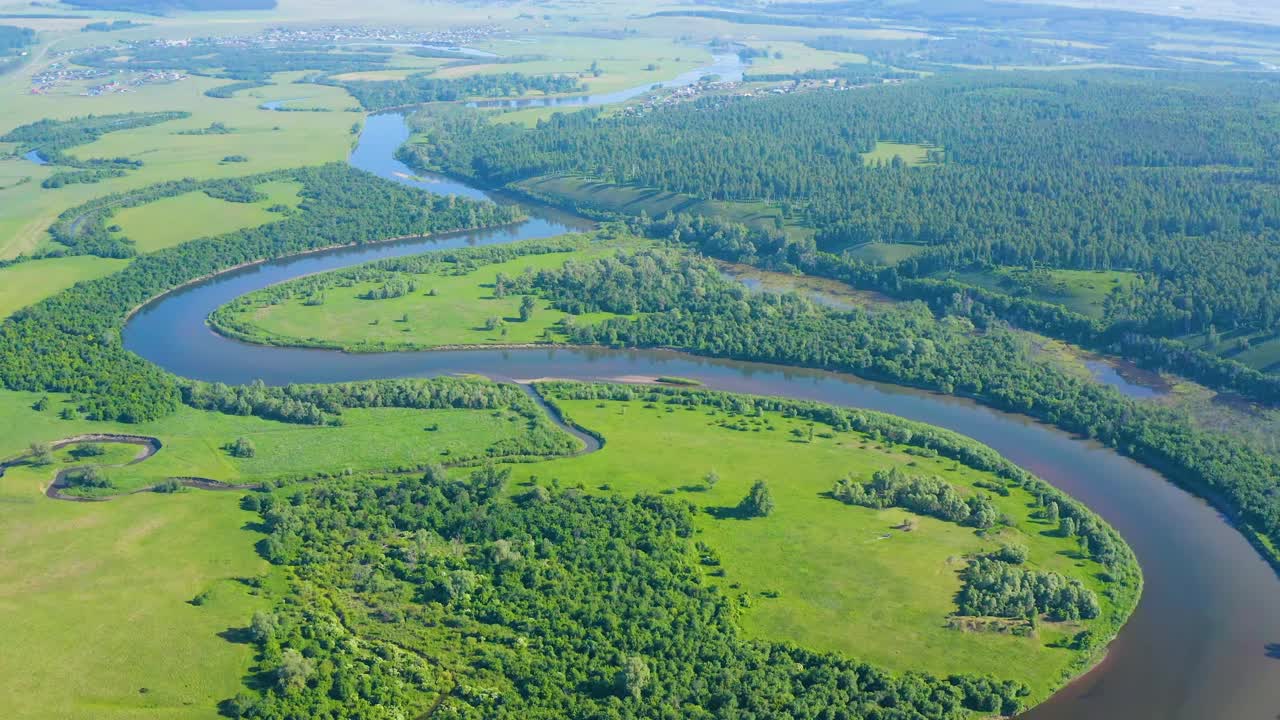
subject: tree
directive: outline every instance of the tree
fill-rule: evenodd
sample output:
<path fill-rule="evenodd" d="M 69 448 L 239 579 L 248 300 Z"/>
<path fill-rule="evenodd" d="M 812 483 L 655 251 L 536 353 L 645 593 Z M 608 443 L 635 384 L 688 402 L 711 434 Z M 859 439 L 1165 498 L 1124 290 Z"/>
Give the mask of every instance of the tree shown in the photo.
<path fill-rule="evenodd" d="M 748 516 L 757 517 L 766 517 L 773 512 L 775 505 L 767 484 L 764 480 L 757 480 L 753 485 L 750 491 L 739 506 Z"/>
<path fill-rule="evenodd" d="M 1054 501 L 1049 502 L 1044 511 L 1046 520 L 1051 523 L 1058 523 L 1060 519 L 1060 510 L 1057 502 Z"/>
<path fill-rule="evenodd" d="M 278 621 L 275 615 L 271 613 L 262 611 L 256 611 L 252 617 L 249 632 L 252 638 L 257 642 L 261 644 L 265 643 L 274 635 L 278 628 Z"/>
<path fill-rule="evenodd" d="M 307 679 L 314 673 L 314 664 L 295 649 L 290 648 L 284 651 L 281 658 L 281 665 L 276 671 L 276 677 L 277 683 L 281 690 L 287 694 L 299 690 L 305 686 Z"/>
<path fill-rule="evenodd" d="M 96 466 L 90 466 L 67 473 L 66 477 L 70 484 L 79 487 L 102 488 L 110 487 L 111 483 L 100 468 Z"/>
<path fill-rule="evenodd" d="M 48 396 L 43 396 L 32 405 L 32 409 L 38 412 L 46 410 L 48 407 L 50 402 Z"/>
<path fill-rule="evenodd" d="M 713 469 L 708 472 L 704 478 L 705 487 L 709 490 L 714 489 L 720 478 L 716 470 Z"/>
<path fill-rule="evenodd" d="M 256 453 L 256 448 L 252 440 L 246 437 L 241 437 L 225 446 L 226 451 L 234 457 L 245 459 L 255 457 Z"/>
<path fill-rule="evenodd" d="M 1075 520 L 1070 517 L 1066 517 L 1061 520 L 1059 531 L 1060 537 L 1069 538 L 1075 536 L 1077 530 Z"/>
<path fill-rule="evenodd" d="M 651 672 L 647 664 L 641 656 L 628 656 L 624 661 L 622 669 L 618 673 L 616 681 L 618 688 L 625 696 L 629 696 L 635 699 L 639 699 L 644 688 L 649 684 L 651 677 Z"/>
<path fill-rule="evenodd" d="M 526 322 L 531 319 L 535 305 L 535 299 L 531 296 L 527 295 L 522 298 L 519 310 L 519 317 L 522 322 Z"/>
<path fill-rule="evenodd" d="M 52 447 L 49 443 L 32 443 L 30 447 L 31 460 L 31 464 L 39 466 L 45 466 L 54 463 L 54 457 Z"/>

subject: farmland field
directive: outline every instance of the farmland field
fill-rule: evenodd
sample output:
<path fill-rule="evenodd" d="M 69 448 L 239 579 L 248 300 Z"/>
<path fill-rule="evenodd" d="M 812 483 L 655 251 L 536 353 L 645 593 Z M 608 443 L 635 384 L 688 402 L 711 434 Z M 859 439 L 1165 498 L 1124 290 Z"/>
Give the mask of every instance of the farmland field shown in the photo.
<path fill-rule="evenodd" d="M 198 238 L 221 235 L 236 230 L 254 227 L 281 219 L 279 215 L 268 210 L 276 205 L 294 209 L 300 201 L 298 194 L 300 184 L 288 182 L 273 182 L 254 188 L 268 197 L 253 203 L 238 203 L 214 198 L 202 192 L 194 192 L 159 200 L 143 205 L 125 209 L 114 214 L 110 222 L 121 229 L 117 233 L 134 241 L 139 252 L 151 252 Z"/>

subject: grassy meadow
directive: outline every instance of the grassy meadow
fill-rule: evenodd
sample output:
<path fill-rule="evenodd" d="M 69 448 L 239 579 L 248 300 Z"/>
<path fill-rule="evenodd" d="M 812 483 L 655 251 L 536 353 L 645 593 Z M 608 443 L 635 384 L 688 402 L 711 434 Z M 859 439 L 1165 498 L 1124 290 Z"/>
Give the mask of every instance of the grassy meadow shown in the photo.
<path fill-rule="evenodd" d="M 885 164 L 891 163 L 895 157 L 900 158 L 910 167 L 925 166 L 933 164 L 929 157 L 929 152 L 940 151 L 940 147 L 928 145 L 878 141 L 872 151 L 862 154 L 864 164 L 870 165 Z"/>
<path fill-rule="evenodd" d="M 732 597 L 747 596 L 741 623 L 755 637 L 844 653 L 899 671 L 989 674 L 1026 682 L 1040 699 L 1061 682 L 1076 654 L 1048 645 L 1079 630 L 1079 624 L 1042 624 L 1035 638 L 947 628 L 966 555 L 994 550 L 1002 544 L 1019 543 L 1030 548 L 1030 566 L 1074 576 L 1097 591 L 1107 613 L 1096 563 L 1080 558 L 1075 542 L 1059 538 L 1045 521 L 1032 518 L 1033 498 L 1020 488 L 993 501 L 1016 525 L 980 536 L 975 530 L 893 508 L 878 510 L 842 504 L 828 496 L 836 480 L 847 475 L 866 482 L 873 471 L 899 465 L 914 474 L 938 475 L 965 493 L 977 492 L 975 482 L 1000 480 L 946 459 L 912 456 L 902 447 L 855 432 L 830 432 L 821 424 L 810 441 L 806 422 L 769 412 L 756 419 L 713 410 L 631 402 L 557 401 L 569 419 L 605 437 L 603 450 L 589 455 L 514 467 L 512 492 L 524 492 L 532 482 L 566 488 L 581 485 L 587 492 L 652 493 L 698 506 L 696 537 L 719 553 L 725 575 L 707 579 Z M 768 482 L 778 509 L 767 518 L 739 519 L 730 512 L 760 478 Z M 721 480 L 707 490 L 703 478 L 714 470 Z M 910 515 L 918 529 L 906 533 L 898 528 Z"/>
<path fill-rule="evenodd" d="M 680 43 L 667 37 L 630 37 L 617 39 L 567 35 L 540 35 L 533 43 L 526 39 L 501 40 L 480 44 L 482 48 L 518 61 L 495 63 L 475 62 L 444 67 L 433 73 L 434 77 L 446 78 L 507 72 L 520 72 L 533 75 L 552 74 L 576 74 L 587 93 L 605 93 L 664 81 L 711 62 L 711 53 L 704 46 Z"/>
<path fill-rule="evenodd" d="M 1000 292 L 1024 295 L 1049 303 L 1062 305 L 1070 310 L 1093 317 L 1102 317 L 1104 310 L 1104 301 L 1113 288 L 1133 280 L 1136 276 L 1132 273 L 1121 271 L 1099 271 L 1048 269 L 1037 268 L 1032 275 L 1019 268 L 999 268 L 991 271 L 954 273 L 954 277 L 961 282 Z"/>
<path fill-rule="evenodd" d="M 345 108 L 356 104 L 342 89 L 307 85 L 294 85 L 280 78 L 271 86 L 239 93 L 230 99 L 208 98 L 203 91 L 230 81 L 220 79 L 193 77 L 172 84 L 142 86 L 131 93 L 84 97 L 76 86 L 44 96 L 24 95 L 9 106 L 0 121 L 0 133 L 43 118 L 69 118 L 91 114 L 183 110 L 192 116 L 147 127 L 105 134 L 93 143 L 72 148 L 68 153 L 78 158 L 127 157 L 145 163 L 123 177 L 94 184 L 69 185 L 56 189 L 43 189 L 40 183 L 52 170 L 16 157 L 0 160 L 0 258 L 11 258 L 49 244 L 47 229 L 60 212 L 99 196 L 184 177 L 213 178 L 238 176 L 345 159 L 354 137 L 350 131 L 361 115 L 340 110 L 329 112 L 280 112 L 261 109 L 259 105 L 266 100 L 315 95 L 320 90 L 326 97 L 306 101 Z M 226 134 L 179 134 L 208 127 L 218 121 L 232 131 Z M 225 163 L 224 157 L 242 154 L 249 162 Z M 6 85 L 0 91 L 10 95 L 19 91 Z"/>
<path fill-rule="evenodd" d="M 736 202 L 698 199 L 692 196 L 649 188 L 616 184 L 578 176 L 551 175 L 522 181 L 514 184 L 516 188 L 564 204 L 572 204 L 584 208 L 634 215 L 644 212 L 651 217 L 660 217 L 670 212 L 719 217 L 748 225 L 773 228 L 779 227 L 790 236 L 812 235 L 813 229 L 786 223 L 779 208 L 764 202 Z"/>
<path fill-rule="evenodd" d="M 116 272 L 128 264 L 128 260 L 101 258 L 92 255 L 38 260 L 21 263 L 0 269 L 0 319 L 7 317 L 18 310 L 55 294 L 81 281 L 94 279 Z"/>
<path fill-rule="evenodd" d="M 113 215 L 108 224 L 120 227 L 118 234 L 133 240 L 141 253 L 152 252 L 203 237 L 217 236 L 237 230 L 251 228 L 280 220 L 281 216 L 268 209 L 278 205 L 296 209 L 300 201 L 301 183 L 278 181 L 260 184 L 256 189 L 266 195 L 265 199 L 252 203 L 238 203 L 215 198 L 199 191 L 157 200 L 147 204 L 120 210 Z"/>
<path fill-rule="evenodd" d="M 1045 522 L 1031 518 L 1031 497 L 1019 489 L 993 500 L 1015 525 L 980 536 L 975 530 L 917 515 L 912 532 L 901 528 L 908 511 L 847 506 L 826 495 L 837 478 L 866 480 L 873 471 L 903 464 L 913 473 L 937 474 L 967 494 L 995 478 L 945 459 L 909 455 L 905 448 L 855 432 L 836 432 L 773 412 L 750 418 L 713 410 L 629 402 L 559 401 L 567 417 L 605 437 L 604 449 L 585 456 L 513 465 L 511 492 L 523 492 L 533 483 L 596 493 L 651 493 L 696 505 L 696 538 L 719 554 L 723 575 L 707 566 L 707 580 L 741 604 L 743 630 L 751 636 L 843 653 L 899 671 L 989 673 L 1026 682 L 1039 700 L 1062 680 L 1076 653 L 1049 646 L 1089 625 L 1043 623 L 1032 638 L 947 628 L 965 557 L 1016 542 L 1030 548 L 1030 565 L 1077 577 L 1099 592 L 1098 566 L 1080 557 L 1073 542 L 1059 538 Z M 0 656 L 0 701 L 17 717 L 106 717 L 213 718 L 215 701 L 233 695 L 252 660 L 249 647 L 232 641 L 263 601 L 235 578 L 262 576 L 269 570 L 255 553 L 255 517 L 237 507 L 238 494 L 191 490 L 172 495 L 144 493 L 101 503 L 71 503 L 44 499 L 42 489 L 56 468 L 17 466 L 0 479 L 0 610 L 0 629 L 20 652 Z M 1 441 L 6 458 L 21 453 L 28 443 L 86 432 L 154 433 L 166 444 L 155 457 L 126 469 L 140 485 L 168 473 L 244 480 L 297 472 L 374 468 L 385 462 L 430 462 L 477 451 L 524 428 L 507 413 L 480 411 L 347 410 L 342 428 L 311 428 L 184 409 L 154 427 L 60 419 L 61 396 L 37 412 L 34 393 L 2 392 L 0 415 L 15 431 Z M 756 479 L 767 480 L 778 508 L 767 518 L 741 519 L 732 511 Z M 238 435 L 252 438 L 258 448 L 255 459 L 231 459 L 219 446 Z M 101 463 L 127 462 L 137 447 L 110 446 Z M 55 453 L 55 465 L 75 463 L 68 449 Z M 713 470 L 721 480 L 708 490 L 703 479 Z M 129 487 L 123 474 L 109 474 L 112 480 Z M 204 593 L 203 605 L 188 602 Z"/>
<path fill-rule="evenodd" d="M 236 579 L 266 574 L 269 566 L 257 556 L 253 545 L 263 536 L 252 528 L 257 515 L 239 509 L 239 493 L 188 492 L 175 495 L 141 494 L 102 504 L 52 501 L 40 494 L 41 472 L 16 467 L 0 478 L 0 623 L 6 651 L 0 654 L 0 702 L 6 718 L 213 720 L 217 702 L 236 693 L 253 661 L 253 647 L 236 641 L 236 633 L 265 602 Z M 203 592 L 209 595 L 200 607 L 188 602 Z"/>
<path fill-rule="evenodd" d="M 559 269 L 567 260 L 582 261 L 616 252 L 620 244 L 595 244 L 578 251 L 525 256 L 501 263 L 485 265 L 464 274 L 452 274 L 444 268 L 426 275 L 399 274 L 417 284 L 417 290 L 401 297 L 373 300 L 361 296 L 383 285 L 383 281 L 362 282 L 325 289 L 323 305 L 307 305 L 302 296 L 271 304 L 269 290 L 249 297 L 249 305 L 230 308 L 237 325 L 251 328 L 251 340 L 273 344 L 333 347 L 355 352 L 468 345 L 525 344 L 563 339 L 558 327 L 568 314 L 552 307 L 550 301 L 539 298 L 529 321 L 519 320 L 522 295 L 495 297 L 496 275 L 518 276 L 526 270 Z M 611 316 L 607 312 L 572 316 L 577 323 L 593 323 Z M 491 318 L 503 321 L 489 327 Z M 628 241 L 626 247 L 638 247 L 637 243 Z"/>
<path fill-rule="evenodd" d="M 97 489 L 79 488 L 70 492 L 88 496 L 114 495 L 154 485 L 170 477 L 200 477 L 234 484 L 301 477 L 323 472 L 396 470 L 479 455 L 495 441 L 519 436 L 526 428 L 519 417 L 509 412 L 479 412 L 447 409 L 425 410 L 395 408 L 349 409 L 342 414 L 343 426 L 310 426 L 196 410 L 185 406 L 173 415 L 152 423 L 128 424 L 61 418 L 62 409 L 75 407 L 68 397 L 51 393 L 49 406 L 42 411 L 32 408 L 42 394 L 0 390 L 0 416 L 12 429 L 0 442 L 0 459 L 10 459 L 25 453 L 31 443 L 48 442 L 85 433 L 117 433 L 155 436 L 164 444 L 158 454 L 139 464 L 104 470 L 113 487 Z M 52 466 L 24 468 L 21 478 L 9 482 L 26 483 L 29 491 L 38 492 L 49 484 L 58 469 L 101 462 L 94 457 L 80 463 L 63 451 Z M 223 447 L 244 436 L 257 447 L 253 458 L 235 458 Z M 128 445 L 127 456 L 138 448 Z M 102 464 L 118 462 L 108 457 Z"/>

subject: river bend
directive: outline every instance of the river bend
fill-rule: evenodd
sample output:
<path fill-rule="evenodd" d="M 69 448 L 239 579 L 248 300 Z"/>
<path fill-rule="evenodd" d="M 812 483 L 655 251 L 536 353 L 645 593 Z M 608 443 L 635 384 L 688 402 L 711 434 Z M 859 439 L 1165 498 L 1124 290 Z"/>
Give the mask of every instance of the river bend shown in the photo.
<path fill-rule="evenodd" d="M 747 393 L 785 396 L 872 409 L 951 429 L 985 443 L 1083 502 L 1115 526 L 1133 548 L 1144 571 L 1146 588 L 1139 606 L 1114 643 L 1105 662 L 1023 717 L 1039 720 L 1270 720 L 1280 711 L 1280 579 L 1236 530 L 1206 503 L 1173 486 L 1156 473 L 1097 444 L 967 400 L 863 380 L 853 376 L 770 365 L 700 358 L 676 352 L 587 349 L 480 350 L 362 354 L 249 345 L 210 332 L 204 320 L 215 308 L 247 292 L 307 274 L 425 250 L 506 242 L 544 237 L 590 227 L 589 222 L 538 204 L 521 203 L 530 220 L 504 228 L 338 249 L 281 259 L 227 272 L 155 299 L 132 317 L 123 333 L 126 348 L 180 376 L 238 384 L 260 379 L 272 385 L 476 373 L 504 381 L 551 377 L 582 380 L 610 380 L 667 375 L 695 378 L 711 388 Z M 427 190 L 511 203 L 516 200 L 443 177 L 416 173 L 394 159 L 393 152 L 409 135 L 400 115 L 371 116 L 351 157 L 352 165 Z"/>

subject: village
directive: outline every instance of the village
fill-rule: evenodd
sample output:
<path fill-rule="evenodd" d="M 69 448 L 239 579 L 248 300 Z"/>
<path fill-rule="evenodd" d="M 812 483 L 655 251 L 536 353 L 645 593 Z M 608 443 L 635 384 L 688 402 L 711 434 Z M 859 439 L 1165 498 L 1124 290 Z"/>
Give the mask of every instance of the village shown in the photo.
<path fill-rule="evenodd" d="M 855 90 L 874 86 L 902 84 L 903 80 L 896 78 L 885 78 L 874 81 L 855 84 L 846 82 L 836 78 L 806 79 L 764 84 L 739 81 L 720 81 L 709 75 L 700 82 L 669 91 L 648 96 L 642 101 L 626 106 L 618 112 L 622 115 L 641 115 L 659 108 L 692 101 L 700 98 L 717 96 L 743 98 L 786 95 L 797 93 L 823 90 L 836 91 Z"/>

